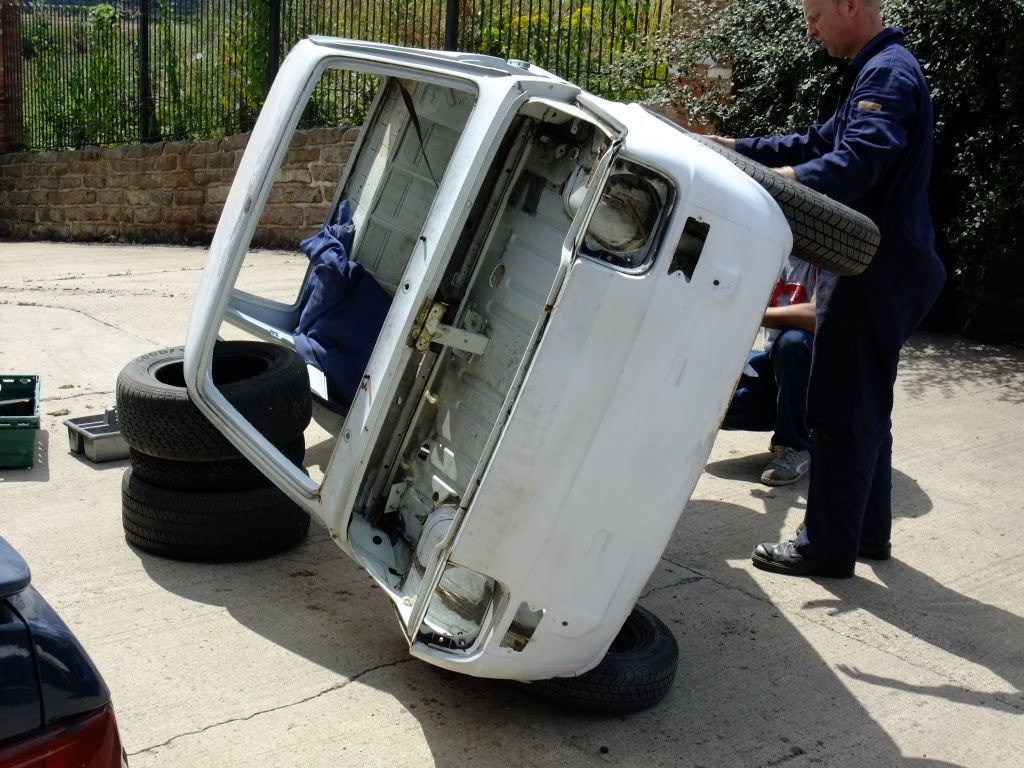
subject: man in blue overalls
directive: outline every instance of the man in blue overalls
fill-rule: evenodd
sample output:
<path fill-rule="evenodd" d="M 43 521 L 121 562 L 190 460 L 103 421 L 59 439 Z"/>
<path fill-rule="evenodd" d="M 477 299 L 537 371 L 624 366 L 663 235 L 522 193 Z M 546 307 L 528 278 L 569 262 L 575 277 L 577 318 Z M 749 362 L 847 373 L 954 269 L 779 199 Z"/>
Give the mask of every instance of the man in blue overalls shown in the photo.
<path fill-rule="evenodd" d="M 940 293 L 946 273 L 934 249 L 934 230 L 928 203 L 934 121 L 929 90 L 919 63 L 905 46 L 902 31 L 883 27 L 878 0 L 803 0 L 808 36 L 818 41 L 834 58 L 852 59 L 845 75 L 838 109 L 828 121 L 801 134 L 773 138 L 723 139 L 722 143 L 869 216 L 879 227 L 882 242 L 868 270 L 855 277 L 822 276 L 817 291 L 817 321 L 808 394 L 807 420 L 812 432 L 811 467 L 805 520 L 796 541 L 758 545 L 752 553 L 753 565 L 764 570 L 802 576 L 851 577 L 857 556 L 886 560 L 890 553 L 891 509 L 891 413 L 899 350 Z"/>

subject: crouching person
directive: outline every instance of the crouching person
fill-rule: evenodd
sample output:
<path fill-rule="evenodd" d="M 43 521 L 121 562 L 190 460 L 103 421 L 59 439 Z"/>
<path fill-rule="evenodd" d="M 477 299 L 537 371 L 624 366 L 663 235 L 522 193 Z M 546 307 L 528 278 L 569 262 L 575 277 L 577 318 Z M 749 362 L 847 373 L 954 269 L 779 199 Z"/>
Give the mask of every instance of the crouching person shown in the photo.
<path fill-rule="evenodd" d="M 751 353 L 722 424 L 723 429 L 773 432 L 770 442 L 771 458 L 761 476 L 761 482 L 772 487 L 794 483 L 806 475 L 810 467 L 810 438 L 806 424 L 806 404 L 816 318 L 815 291 L 819 268 L 791 256 L 774 290 L 762 322 L 765 329 L 764 351 Z"/>

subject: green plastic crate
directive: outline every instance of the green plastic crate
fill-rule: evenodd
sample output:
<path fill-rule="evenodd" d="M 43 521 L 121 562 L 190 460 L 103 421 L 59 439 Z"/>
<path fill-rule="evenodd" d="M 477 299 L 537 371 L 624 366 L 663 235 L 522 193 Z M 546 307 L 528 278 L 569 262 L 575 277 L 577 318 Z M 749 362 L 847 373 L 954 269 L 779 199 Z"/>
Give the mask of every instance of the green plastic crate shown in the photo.
<path fill-rule="evenodd" d="M 35 375 L 1 375 L 0 380 L 0 468 L 29 468 L 33 467 L 38 432 L 40 424 L 39 408 L 40 404 L 40 388 L 39 377 Z"/>

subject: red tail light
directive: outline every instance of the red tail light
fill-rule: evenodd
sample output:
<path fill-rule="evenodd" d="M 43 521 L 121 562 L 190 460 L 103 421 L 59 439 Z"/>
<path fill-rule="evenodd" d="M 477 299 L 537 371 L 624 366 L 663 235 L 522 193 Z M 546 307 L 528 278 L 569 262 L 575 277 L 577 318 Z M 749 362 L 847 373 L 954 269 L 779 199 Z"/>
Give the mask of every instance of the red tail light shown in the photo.
<path fill-rule="evenodd" d="M 105 708 L 85 717 L 64 722 L 20 742 L 0 747 L 0 768 L 120 768 L 127 765 L 122 748 L 112 706 L 108 704 Z"/>

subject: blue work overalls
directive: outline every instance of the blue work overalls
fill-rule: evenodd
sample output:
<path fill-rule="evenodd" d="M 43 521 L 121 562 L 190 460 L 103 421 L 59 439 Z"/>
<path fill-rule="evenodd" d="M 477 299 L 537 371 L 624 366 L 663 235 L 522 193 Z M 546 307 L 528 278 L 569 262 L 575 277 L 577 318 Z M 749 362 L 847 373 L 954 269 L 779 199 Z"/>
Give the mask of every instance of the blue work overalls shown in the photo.
<path fill-rule="evenodd" d="M 812 431 L 812 458 L 805 526 L 797 545 L 801 554 L 834 562 L 853 563 L 861 542 L 889 542 L 891 526 L 891 408 L 900 348 L 936 299 L 945 280 L 945 270 L 934 249 L 934 229 L 928 205 L 928 191 L 932 161 L 934 120 L 929 90 L 920 65 L 905 46 L 901 30 L 885 29 L 864 47 L 851 62 L 845 75 L 838 109 L 828 121 L 792 136 L 737 140 L 738 151 L 771 167 L 792 166 L 801 182 L 869 216 L 879 227 L 882 243 L 866 272 L 854 277 L 823 276 L 818 288 L 817 321 L 808 394 L 808 425 Z"/>

